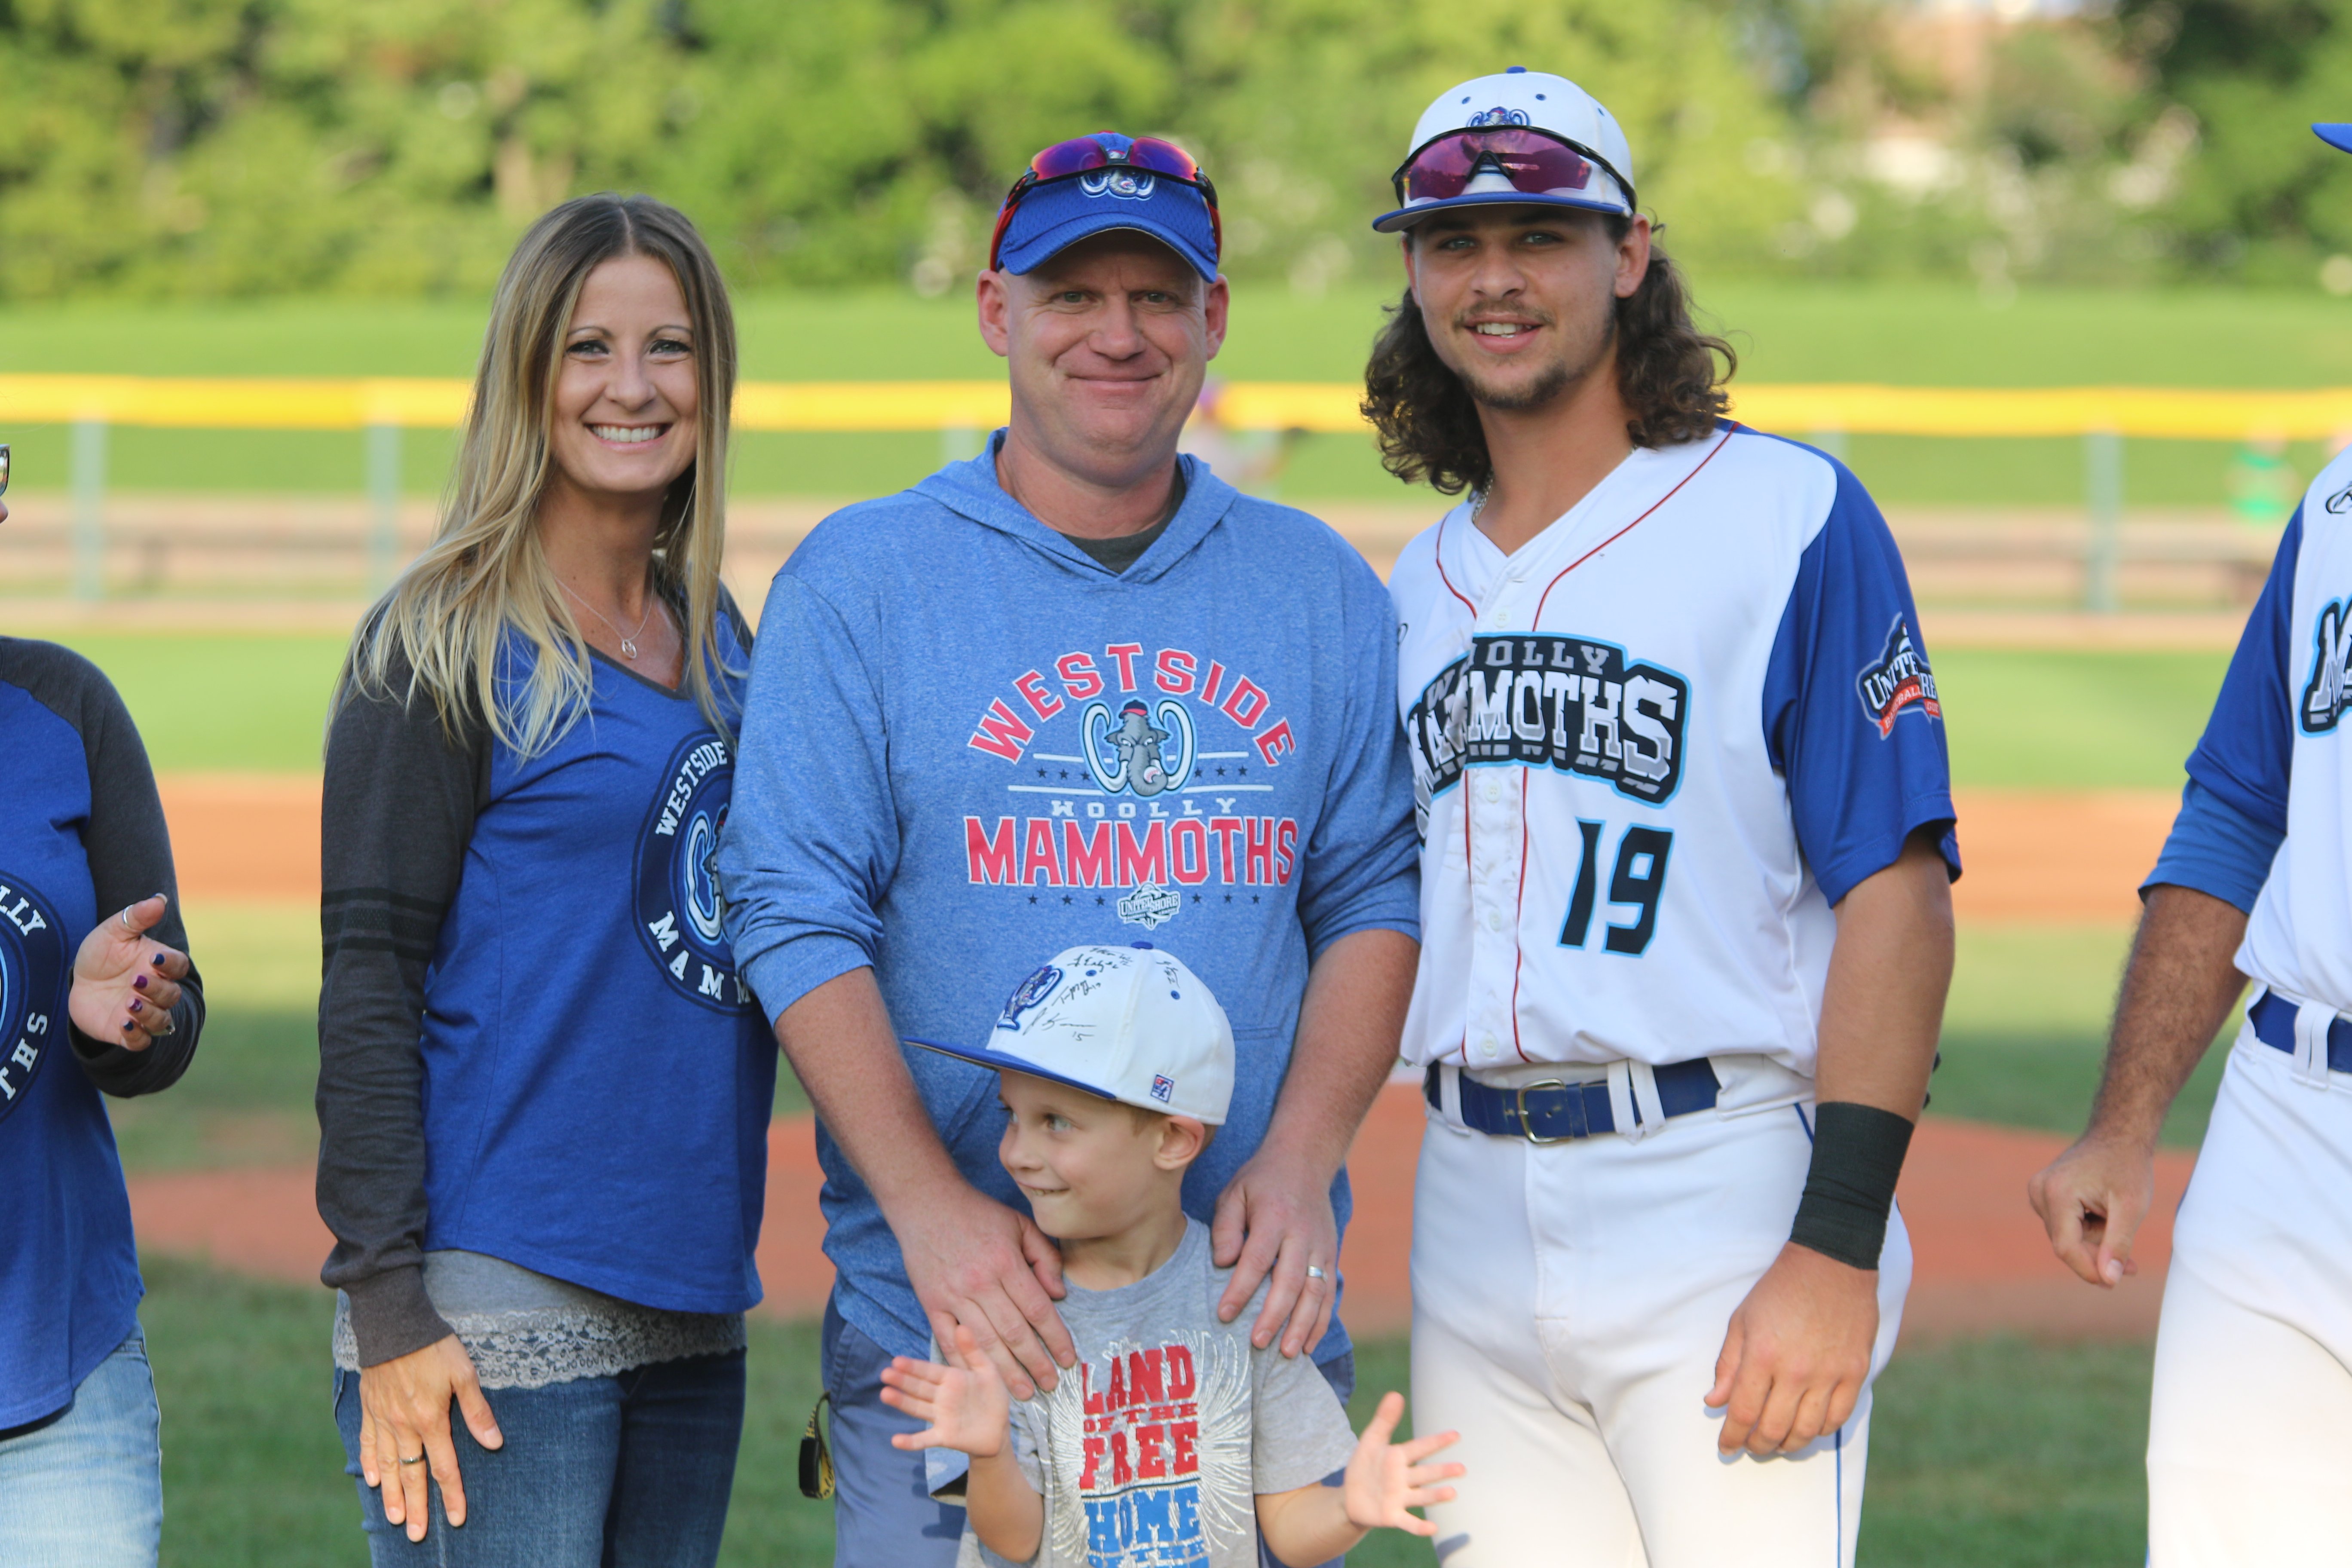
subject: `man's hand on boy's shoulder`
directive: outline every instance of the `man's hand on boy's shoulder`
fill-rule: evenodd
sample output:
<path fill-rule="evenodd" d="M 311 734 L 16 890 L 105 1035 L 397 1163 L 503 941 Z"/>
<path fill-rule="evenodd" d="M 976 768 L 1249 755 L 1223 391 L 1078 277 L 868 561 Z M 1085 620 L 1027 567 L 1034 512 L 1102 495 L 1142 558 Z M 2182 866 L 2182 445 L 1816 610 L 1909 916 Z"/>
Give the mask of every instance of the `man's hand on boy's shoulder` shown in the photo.
<path fill-rule="evenodd" d="M 1212 1233 L 1213 1261 L 1233 1272 L 1216 1308 L 1219 1321 L 1233 1322 L 1265 1285 L 1264 1303 L 1251 1327 L 1251 1343 L 1259 1350 L 1279 1342 L 1282 1355 L 1291 1359 L 1322 1342 L 1331 1319 L 1339 1231 L 1329 1195 L 1330 1176 L 1264 1145 L 1230 1183 L 1218 1199 Z"/>

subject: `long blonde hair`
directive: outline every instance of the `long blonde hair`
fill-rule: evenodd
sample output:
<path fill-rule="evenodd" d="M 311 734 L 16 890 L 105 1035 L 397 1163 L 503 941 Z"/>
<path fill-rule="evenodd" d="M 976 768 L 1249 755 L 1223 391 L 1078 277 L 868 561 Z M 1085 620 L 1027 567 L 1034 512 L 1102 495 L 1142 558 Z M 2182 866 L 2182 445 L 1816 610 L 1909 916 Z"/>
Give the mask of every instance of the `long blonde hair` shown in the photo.
<path fill-rule="evenodd" d="M 435 539 L 362 621 L 339 676 L 335 709 L 355 690 L 390 696 L 397 661 L 410 669 L 403 701 L 425 692 L 453 735 L 468 718 L 479 718 L 496 740 L 528 758 L 551 748 L 587 708 L 593 686 L 588 645 L 543 554 L 535 522 L 550 476 L 553 395 L 564 342 L 583 282 L 596 267 L 617 257 L 646 256 L 667 265 L 683 294 L 693 335 L 699 405 L 695 461 L 671 484 L 653 544 L 653 590 L 683 608 L 683 680 L 711 725 L 731 739 L 736 714 L 711 680 L 714 668 L 728 668 L 718 647 L 727 445 L 738 358 L 731 305 L 716 265 L 689 219 L 648 196 L 604 194 L 573 199 L 550 211 L 522 237 L 497 288 L 459 452 Z M 518 689 L 501 650 L 512 632 L 534 644 L 537 657 Z"/>

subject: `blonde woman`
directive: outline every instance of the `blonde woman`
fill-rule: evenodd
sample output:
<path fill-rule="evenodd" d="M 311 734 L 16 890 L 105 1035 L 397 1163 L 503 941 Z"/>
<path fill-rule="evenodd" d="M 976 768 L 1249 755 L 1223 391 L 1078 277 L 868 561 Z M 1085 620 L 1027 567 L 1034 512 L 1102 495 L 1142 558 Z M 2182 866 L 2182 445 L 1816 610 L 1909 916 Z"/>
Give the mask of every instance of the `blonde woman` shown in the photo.
<path fill-rule="evenodd" d="M 709 1564 L 719 1542 L 743 1413 L 743 1312 L 761 1294 L 754 1262 L 776 1055 L 721 938 L 713 852 L 732 787 L 732 737 L 750 637 L 719 583 L 726 437 L 736 363 L 732 319 L 717 267 L 686 218 L 650 198 L 600 195 L 566 203 L 527 234 L 499 282 L 447 509 L 436 540 L 362 625 L 341 674 L 326 752 L 319 1207 L 338 1242 L 321 1277 L 338 1290 L 335 1406 L 376 1563 Z"/>

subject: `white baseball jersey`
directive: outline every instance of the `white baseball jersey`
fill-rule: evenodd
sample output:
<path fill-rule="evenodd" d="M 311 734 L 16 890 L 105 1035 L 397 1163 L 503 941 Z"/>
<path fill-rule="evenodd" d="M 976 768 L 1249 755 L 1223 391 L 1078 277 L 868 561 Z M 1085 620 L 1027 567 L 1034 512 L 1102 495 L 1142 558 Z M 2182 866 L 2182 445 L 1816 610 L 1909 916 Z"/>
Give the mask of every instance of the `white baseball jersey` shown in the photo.
<path fill-rule="evenodd" d="M 2255 902 L 2236 963 L 2242 973 L 2294 1001 L 2319 1003 L 2337 1013 L 2352 1014 L 2352 827 L 2345 812 L 2352 773 L 2347 765 L 2343 719 L 2352 705 L 2352 452 L 2331 462 L 2314 481 L 2284 537 L 2270 581 L 2252 613 L 2204 735 L 2188 764 L 2190 775 L 2242 813 L 2287 835 Z"/>
<path fill-rule="evenodd" d="M 1810 1076 L 1837 903 L 1855 883 L 1892 863 L 1913 829 L 1954 819 L 1939 704 L 1898 552 L 1877 510 L 1851 473 L 1818 451 L 1727 425 L 1700 442 L 1633 453 L 1570 511 L 1507 558 L 1457 508 L 1403 551 L 1391 582 L 1401 621 L 1400 704 L 1412 754 L 1423 847 L 1422 960 L 1402 1050 L 1416 1065 L 1448 1059 L 1472 1070 L 1538 1064 L 1673 1063 L 1707 1055 L 1759 1054 Z M 1957 874 L 1958 847 L 1948 830 L 1942 850 Z"/>

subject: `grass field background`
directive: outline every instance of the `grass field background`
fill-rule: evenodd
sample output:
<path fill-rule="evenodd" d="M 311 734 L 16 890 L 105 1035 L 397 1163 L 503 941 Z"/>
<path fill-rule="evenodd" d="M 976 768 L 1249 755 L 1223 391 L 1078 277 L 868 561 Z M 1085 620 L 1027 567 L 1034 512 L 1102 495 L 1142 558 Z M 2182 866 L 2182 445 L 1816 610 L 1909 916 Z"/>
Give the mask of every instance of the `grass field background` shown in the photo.
<path fill-rule="evenodd" d="M 1999 309 L 1956 284 L 1739 284 L 1706 289 L 1700 302 L 1742 355 L 1741 379 L 1760 382 L 1843 381 L 1933 385 L 2166 384 L 2201 386 L 2306 386 L 2352 382 L 2352 303 L 2313 295 L 2222 289 L 2028 292 Z M 0 311 L 0 371 L 156 374 L 470 375 L 478 348 L 485 302 L 310 301 L 241 304 L 89 304 Z M 996 378 L 1003 369 L 974 331 L 969 300 L 877 294 L 750 296 L 738 302 L 743 374 L 774 380 Z M 358 434 L 121 430 L 111 436 L 110 482 L 129 490 L 349 492 L 362 483 Z M 2072 439 L 1964 441 L 1859 436 L 1847 443 L 1848 458 L 1883 500 L 1897 504 L 2074 505 L 2083 494 L 2082 444 Z M 1234 380 L 1355 381 L 1392 291 L 1356 288 L 1312 299 L 1265 285 L 1236 292 L 1230 340 L 1213 370 Z M 852 497 L 894 490 L 939 465 L 942 442 L 934 435 L 745 435 L 736 443 L 736 494 Z M 2227 499 L 2232 447 L 2221 443 L 2136 440 L 2127 444 L 2127 495 L 2136 505 L 2219 505 Z M 1286 499 L 1412 499 L 1380 469 L 1368 438 L 1327 435 L 1300 442 L 1281 487 Z M 57 426 L 16 426 L 17 484 L 29 490 L 63 490 L 68 483 L 66 431 Z M 445 432 L 408 432 L 404 479 L 413 494 L 437 492 L 452 449 Z M 2289 452 L 2300 474 L 2315 473 L 2325 453 L 2307 443 Z"/>

